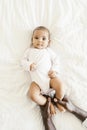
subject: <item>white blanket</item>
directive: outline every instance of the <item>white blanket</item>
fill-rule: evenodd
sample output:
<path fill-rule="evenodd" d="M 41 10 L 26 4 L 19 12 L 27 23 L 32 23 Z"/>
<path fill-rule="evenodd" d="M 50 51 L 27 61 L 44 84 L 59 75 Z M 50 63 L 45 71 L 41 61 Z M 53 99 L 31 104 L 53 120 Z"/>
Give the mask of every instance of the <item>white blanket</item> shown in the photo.
<path fill-rule="evenodd" d="M 20 61 L 23 54 L 26 48 L 30 45 L 31 41 L 31 37 L 32 31 L 36 26 L 42 25 L 48 27 L 51 33 L 51 46 L 54 50 L 61 58 L 62 70 L 63 68 L 62 76 L 64 81 L 68 88 L 68 95 L 76 105 L 83 109 L 87 111 L 87 54 L 87 12 L 87 1 L 85 0 L 28 0 L 0 0 L 0 130 L 44 130 L 44 128 L 41 117 L 39 107 L 29 99 L 27 97 L 27 92 L 29 88 L 30 82 L 31 82 L 29 74 L 22 69 L 20 65 Z M 61 114 L 58 110 L 57 115 L 53 116 L 53 120 L 57 129 L 58 130 L 85 130 L 80 121 L 73 115 L 67 112 Z"/>

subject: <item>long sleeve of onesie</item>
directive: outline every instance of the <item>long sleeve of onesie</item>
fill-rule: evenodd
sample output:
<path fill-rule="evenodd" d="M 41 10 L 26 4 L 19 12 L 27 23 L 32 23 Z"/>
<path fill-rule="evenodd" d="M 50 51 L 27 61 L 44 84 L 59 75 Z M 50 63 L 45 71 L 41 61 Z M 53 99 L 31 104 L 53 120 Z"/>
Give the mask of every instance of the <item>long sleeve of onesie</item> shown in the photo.
<path fill-rule="evenodd" d="M 32 63 L 33 62 L 29 60 L 29 57 L 30 49 L 27 49 L 24 54 L 21 62 L 21 66 L 23 67 L 25 71 L 30 71 L 30 66 Z"/>
<path fill-rule="evenodd" d="M 57 54 L 49 48 L 48 49 L 49 53 L 50 53 L 52 65 L 51 70 L 56 71 L 58 73 L 60 73 L 61 68 L 60 65 L 60 60 L 59 56 L 55 55 Z"/>

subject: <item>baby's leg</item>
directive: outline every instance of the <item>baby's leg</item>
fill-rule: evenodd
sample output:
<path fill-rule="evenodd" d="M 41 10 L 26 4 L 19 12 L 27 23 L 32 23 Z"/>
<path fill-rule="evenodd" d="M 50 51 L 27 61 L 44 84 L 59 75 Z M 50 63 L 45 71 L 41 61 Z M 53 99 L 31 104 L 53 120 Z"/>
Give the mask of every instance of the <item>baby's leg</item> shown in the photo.
<path fill-rule="evenodd" d="M 50 85 L 52 89 L 53 88 L 56 92 L 56 98 L 60 100 L 62 100 L 65 94 L 65 89 L 63 84 L 60 80 L 59 78 L 55 77 L 54 79 L 53 77 L 50 81 Z M 61 105 L 57 104 L 57 108 L 58 107 L 60 111 L 64 111 L 65 110 Z"/>
<path fill-rule="evenodd" d="M 30 88 L 28 92 L 28 96 L 35 102 L 39 105 L 43 105 L 46 104 L 47 98 L 46 100 L 46 96 L 45 98 L 42 94 L 41 96 L 41 91 L 39 85 L 38 85 L 34 82 L 32 82 Z"/>
<path fill-rule="evenodd" d="M 35 102 L 39 105 L 45 105 L 47 101 L 47 98 L 41 94 L 41 91 L 38 85 L 34 82 L 32 82 L 30 88 L 28 92 L 28 96 Z M 52 103 L 50 103 L 50 110 L 51 114 L 55 114 L 55 108 L 54 108 Z"/>
<path fill-rule="evenodd" d="M 52 78 L 50 81 L 50 85 L 52 89 L 53 88 L 56 92 L 56 97 L 60 100 L 62 100 L 65 94 L 65 89 L 63 84 L 59 78 L 55 77 L 56 78 Z"/>

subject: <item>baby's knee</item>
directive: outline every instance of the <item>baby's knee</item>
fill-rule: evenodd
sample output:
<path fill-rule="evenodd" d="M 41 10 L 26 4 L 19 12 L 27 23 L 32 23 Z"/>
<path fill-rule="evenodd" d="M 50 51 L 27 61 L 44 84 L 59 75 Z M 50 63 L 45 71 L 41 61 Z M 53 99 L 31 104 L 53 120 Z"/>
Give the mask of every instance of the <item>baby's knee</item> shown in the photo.
<path fill-rule="evenodd" d="M 29 95 L 32 101 L 33 101 L 40 105 L 44 105 L 46 102 L 46 98 L 37 92 L 33 92 L 32 94 L 30 91 Z"/>

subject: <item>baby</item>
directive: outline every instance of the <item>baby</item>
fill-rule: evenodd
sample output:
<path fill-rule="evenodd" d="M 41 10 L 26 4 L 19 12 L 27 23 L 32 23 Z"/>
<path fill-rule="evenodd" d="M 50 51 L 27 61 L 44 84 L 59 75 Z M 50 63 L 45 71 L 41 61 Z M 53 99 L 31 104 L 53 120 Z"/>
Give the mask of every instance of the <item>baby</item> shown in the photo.
<path fill-rule="evenodd" d="M 63 84 L 60 79 L 59 76 L 58 71 L 59 73 L 59 59 L 57 55 L 51 50 L 50 45 L 51 40 L 50 39 L 50 34 L 49 30 L 45 27 L 44 26 L 40 26 L 34 29 L 31 41 L 32 43 L 31 47 L 26 50 L 23 57 L 22 61 L 22 65 L 26 71 L 29 71 L 31 78 L 32 81 L 30 86 L 28 94 L 31 99 L 35 102 L 40 105 L 45 105 L 47 101 L 47 98 L 43 95 L 49 93 L 50 88 L 54 89 L 56 93 L 55 95 L 57 99 L 62 100 L 64 96 L 65 92 L 64 89 L 65 91 Z M 63 110 L 63 106 L 62 108 L 58 103 L 58 108 L 61 110 Z M 52 104 L 51 107 L 52 109 Z"/>

